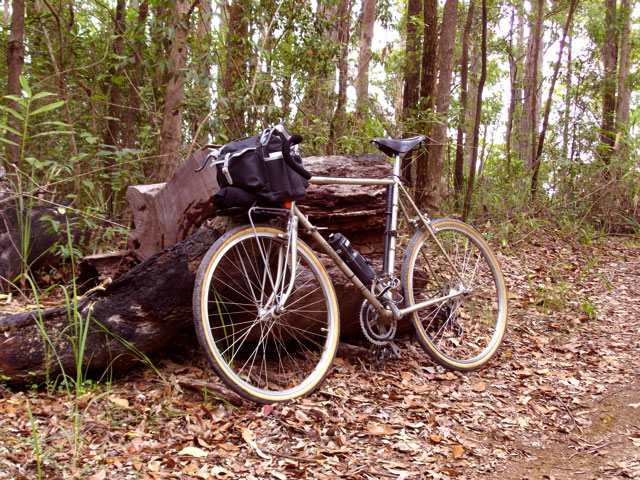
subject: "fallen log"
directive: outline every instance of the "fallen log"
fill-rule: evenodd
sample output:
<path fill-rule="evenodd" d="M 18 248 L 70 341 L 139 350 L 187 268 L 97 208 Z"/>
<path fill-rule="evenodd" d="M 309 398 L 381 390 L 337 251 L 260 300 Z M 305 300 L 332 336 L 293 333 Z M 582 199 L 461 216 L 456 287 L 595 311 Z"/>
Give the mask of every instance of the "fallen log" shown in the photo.
<path fill-rule="evenodd" d="M 191 235 L 206 219 L 217 215 L 212 196 L 219 190 L 214 169 L 207 167 L 198 173 L 194 172 L 211 148 L 206 147 L 193 154 L 167 183 L 131 186 L 127 190 L 127 197 L 133 213 L 133 226 L 129 234 L 128 245 L 133 254 L 141 261 L 171 245 L 179 242 Z M 384 210 L 384 188 L 359 186 L 327 186 L 311 185 L 305 197 L 298 202 L 316 225 L 346 234 L 357 248 L 363 248 L 362 253 L 369 253 L 382 245 L 379 241 L 383 226 L 378 217 Z M 391 165 L 382 154 L 367 154 L 358 156 L 308 157 L 304 159 L 305 167 L 316 176 L 378 177 L 391 173 Z"/>
<path fill-rule="evenodd" d="M 88 322 L 89 328 L 83 369 L 101 371 L 110 368 L 119 372 L 129 367 L 144 355 L 162 351 L 179 333 L 192 330 L 192 293 L 197 269 L 202 258 L 211 245 L 235 220 L 221 217 L 207 223 L 185 240 L 162 250 L 136 266 L 104 288 L 78 301 L 78 316 L 70 315 L 67 307 L 0 317 L 0 373 L 8 384 L 22 385 L 56 377 L 62 371 L 70 375 L 76 370 L 73 346 L 66 336 L 69 324 L 80 319 Z M 363 253 L 380 250 L 383 226 L 384 189 L 379 187 L 335 187 L 313 185 L 300 207 L 319 226 L 325 225 L 346 234 Z M 378 176 L 386 173 L 390 167 L 388 163 L 375 158 L 341 158 L 339 166 L 326 157 L 305 159 L 305 164 L 315 175 L 346 176 Z M 322 259 L 334 284 L 340 307 L 342 333 L 347 336 L 359 331 L 359 311 L 362 297 L 325 255 Z"/>

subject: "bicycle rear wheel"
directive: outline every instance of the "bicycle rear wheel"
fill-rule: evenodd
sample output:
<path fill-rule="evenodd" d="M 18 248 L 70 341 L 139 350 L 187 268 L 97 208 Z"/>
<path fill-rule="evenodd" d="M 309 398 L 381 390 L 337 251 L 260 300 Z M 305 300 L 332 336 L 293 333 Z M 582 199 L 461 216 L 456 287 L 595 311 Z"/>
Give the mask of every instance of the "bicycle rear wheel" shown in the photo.
<path fill-rule="evenodd" d="M 447 255 L 445 256 L 430 233 L 424 228 L 415 233 L 409 244 L 404 256 L 401 274 L 406 307 L 425 301 L 463 291 L 463 294 L 412 313 L 410 317 L 418 342 L 435 361 L 446 368 L 461 371 L 475 370 L 485 365 L 497 351 L 505 334 L 507 318 L 507 293 L 498 262 L 489 246 L 472 227 L 453 219 L 435 220 L 432 225 L 436 237 Z"/>
<path fill-rule="evenodd" d="M 195 326 L 198 339 L 211 365 L 223 381 L 236 392 L 249 400 L 260 403 L 282 402 L 308 394 L 316 388 L 327 375 L 336 353 L 339 335 L 338 309 L 334 289 L 324 268 L 316 256 L 304 242 L 298 241 L 296 269 L 293 289 L 284 304 L 282 300 L 291 278 L 291 256 L 287 254 L 288 244 L 284 230 L 268 226 L 244 226 L 232 230 L 217 240 L 204 257 L 197 274 L 193 300 Z"/>

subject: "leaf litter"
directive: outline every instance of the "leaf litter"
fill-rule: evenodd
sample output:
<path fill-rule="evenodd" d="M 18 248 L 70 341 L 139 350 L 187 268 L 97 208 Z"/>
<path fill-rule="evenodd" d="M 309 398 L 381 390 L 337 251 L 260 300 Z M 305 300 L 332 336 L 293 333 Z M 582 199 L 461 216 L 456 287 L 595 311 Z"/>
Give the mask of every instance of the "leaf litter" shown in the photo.
<path fill-rule="evenodd" d="M 81 400 L 80 446 L 77 455 L 77 469 L 73 470 L 73 405 L 65 394 L 41 390 L 13 391 L 0 386 L 0 479 L 36 479 L 39 462 L 42 478 L 134 479 L 387 479 L 500 478 L 507 479 L 640 478 L 640 380 L 636 379 L 640 364 L 640 246 L 612 240 L 589 248 L 551 236 L 532 244 L 497 251 L 509 289 L 510 306 L 509 329 L 503 346 L 488 368 L 469 374 L 449 373 L 431 363 L 415 342 L 400 341 L 402 355 L 378 367 L 372 358 L 348 356 L 337 358 L 331 374 L 316 394 L 284 405 L 261 406 L 245 403 L 227 391 L 206 364 L 196 347 L 182 357 L 157 361 L 166 381 L 141 368 L 107 386 L 89 384 Z"/>

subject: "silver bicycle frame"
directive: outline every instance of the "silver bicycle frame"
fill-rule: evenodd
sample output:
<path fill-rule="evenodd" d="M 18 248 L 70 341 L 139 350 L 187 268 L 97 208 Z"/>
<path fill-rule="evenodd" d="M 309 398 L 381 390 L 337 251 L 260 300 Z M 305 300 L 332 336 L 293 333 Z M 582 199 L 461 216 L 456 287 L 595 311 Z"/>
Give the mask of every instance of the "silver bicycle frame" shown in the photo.
<path fill-rule="evenodd" d="M 397 308 L 393 302 L 387 302 L 388 308 L 380 302 L 374 293 L 367 288 L 328 243 L 308 219 L 297 207 L 292 201 L 291 212 L 297 220 L 289 231 L 290 242 L 297 242 L 297 233 L 290 230 L 296 230 L 298 223 L 304 227 L 347 277 L 358 289 L 366 299 L 370 302 L 383 318 L 397 320 L 413 312 L 450 299 L 456 298 L 467 293 L 465 289 L 452 290 L 448 295 L 418 303 L 410 307 L 401 309 Z M 405 207 L 400 202 L 400 194 L 407 201 L 421 222 L 432 237 L 462 282 L 462 278 L 436 236 L 429 219 L 421 213 L 417 206 L 403 185 L 400 178 L 401 164 L 401 157 L 395 156 L 393 164 L 393 173 L 391 179 L 329 177 L 315 176 L 308 181 L 312 184 L 323 185 L 331 185 L 392 186 L 392 197 L 391 230 L 396 232 L 398 220 L 398 212 L 401 205 L 403 213 L 407 221 L 411 220 Z M 389 243 L 389 248 L 387 252 L 386 273 L 392 276 L 394 271 L 396 248 L 396 237 L 392 236 Z M 296 263 L 292 262 L 292 275 L 286 297 L 290 293 L 295 276 Z M 297 245 L 293 243 L 291 249 L 292 253 L 297 250 Z"/>

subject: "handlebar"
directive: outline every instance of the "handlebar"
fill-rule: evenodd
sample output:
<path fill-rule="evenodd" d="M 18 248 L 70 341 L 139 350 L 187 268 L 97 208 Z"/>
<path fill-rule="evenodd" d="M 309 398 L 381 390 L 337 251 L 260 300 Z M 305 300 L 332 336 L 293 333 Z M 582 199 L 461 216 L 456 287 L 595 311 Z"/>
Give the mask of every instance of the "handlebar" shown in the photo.
<path fill-rule="evenodd" d="M 282 152 L 284 160 L 289 166 L 291 168 L 308 181 L 313 175 L 305 169 L 302 164 L 295 161 L 291 155 L 291 147 L 302 142 L 303 138 L 297 134 L 286 136 L 284 132 L 277 128 L 274 128 L 274 133 L 281 138 L 283 143 L 282 148 Z"/>

